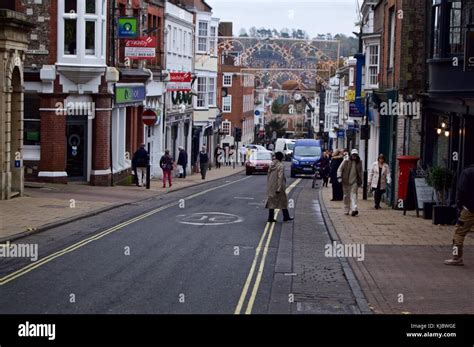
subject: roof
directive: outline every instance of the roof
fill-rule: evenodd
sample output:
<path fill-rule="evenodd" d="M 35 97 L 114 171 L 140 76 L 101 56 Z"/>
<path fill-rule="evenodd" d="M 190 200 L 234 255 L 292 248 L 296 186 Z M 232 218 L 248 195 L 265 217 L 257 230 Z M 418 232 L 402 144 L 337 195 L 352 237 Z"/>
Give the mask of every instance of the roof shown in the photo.
<path fill-rule="evenodd" d="M 295 146 L 302 145 L 320 145 L 321 143 L 321 141 L 320 140 L 310 139 L 300 139 L 296 141 Z"/>

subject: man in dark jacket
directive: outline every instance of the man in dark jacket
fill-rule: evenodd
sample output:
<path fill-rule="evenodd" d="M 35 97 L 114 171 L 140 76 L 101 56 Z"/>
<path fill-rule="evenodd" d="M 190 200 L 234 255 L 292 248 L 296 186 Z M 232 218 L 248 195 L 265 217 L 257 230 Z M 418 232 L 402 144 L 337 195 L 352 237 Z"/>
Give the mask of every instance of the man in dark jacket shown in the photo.
<path fill-rule="evenodd" d="M 208 155 L 206 146 L 203 146 L 201 151 L 199 154 L 199 161 L 202 180 L 205 180 L 207 171 L 209 166 L 209 157 Z"/>
<path fill-rule="evenodd" d="M 454 265 L 463 266 L 463 246 L 464 240 L 468 232 L 474 229 L 474 165 L 471 165 L 463 170 L 459 179 L 457 187 L 457 206 L 461 211 L 459 219 L 454 232 L 453 241 L 453 257 L 443 262 L 447 265 Z"/>
<path fill-rule="evenodd" d="M 343 191 L 342 184 L 338 182 L 337 175 L 337 171 L 339 167 L 343 161 L 343 152 L 337 149 L 331 159 L 330 166 L 330 181 L 332 185 L 332 197 L 331 201 L 343 201 Z"/>
<path fill-rule="evenodd" d="M 183 147 L 179 147 L 179 153 L 178 160 L 177 164 L 181 166 L 182 168 L 182 173 L 180 173 L 180 178 L 186 178 L 186 169 L 188 162 L 188 157 L 187 153 Z"/>
<path fill-rule="evenodd" d="M 146 171 L 147 167 L 149 164 L 149 154 L 147 150 L 145 148 L 146 144 L 141 144 L 139 149 L 135 152 L 133 157 L 132 160 L 133 165 L 135 169 L 136 174 L 138 178 L 136 182 L 137 186 L 141 187 L 145 186 L 144 183 L 144 178 L 146 175 Z"/>

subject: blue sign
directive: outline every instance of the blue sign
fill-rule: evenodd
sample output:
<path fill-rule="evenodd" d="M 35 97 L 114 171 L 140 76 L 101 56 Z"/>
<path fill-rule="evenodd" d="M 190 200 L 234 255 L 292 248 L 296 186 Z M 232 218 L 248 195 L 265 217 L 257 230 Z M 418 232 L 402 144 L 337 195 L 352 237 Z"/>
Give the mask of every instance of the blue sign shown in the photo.
<path fill-rule="evenodd" d="M 15 160 L 15 168 L 20 168 L 21 166 L 21 160 Z"/>
<path fill-rule="evenodd" d="M 350 102 L 349 105 L 349 116 L 352 117 L 363 117 L 366 115 L 360 111 L 355 102 Z"/>
<path fill-rule="evenodd" d="M 255 114 L 256 116 L 260 116 L 260 111 L 259 110 L 255 110 Z"/>
<path fill-rule="evenodd" d="M 337 131 L 337 137 L 339 138 L 343 138 L 345 136 L 345 132 L 344 130 L 341 130 Z"/>

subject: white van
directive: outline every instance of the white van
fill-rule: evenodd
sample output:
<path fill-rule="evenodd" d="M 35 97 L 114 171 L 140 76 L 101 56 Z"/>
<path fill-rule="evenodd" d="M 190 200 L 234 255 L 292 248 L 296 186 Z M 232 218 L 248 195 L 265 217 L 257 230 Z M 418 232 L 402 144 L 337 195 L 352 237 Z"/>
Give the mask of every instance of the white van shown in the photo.
<path fill-rule="evenodd" d="M 293 151 L 294 146 L 296 141 L 291 139 L 280 138 L 276 140 L 275 148 L 274 152 L 282 152 L 285 156 L 285 160 L 291 160 L 291 158 Z"/>

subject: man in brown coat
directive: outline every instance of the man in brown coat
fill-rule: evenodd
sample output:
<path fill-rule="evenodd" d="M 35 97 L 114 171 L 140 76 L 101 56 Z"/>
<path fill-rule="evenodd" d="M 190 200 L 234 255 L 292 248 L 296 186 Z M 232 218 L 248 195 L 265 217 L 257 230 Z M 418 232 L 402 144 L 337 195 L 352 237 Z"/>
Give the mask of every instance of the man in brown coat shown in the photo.
<path fill-rule="evenodd" d="M 282 210 L 285 222 L 294 220 L 294 218 L 290 217 L 288 210 L 288 199 L 286 193 L 286 179 L 284 171 L 284 165 L 282 161 L 284 157 L 283 153 L 277 152 L 275 155 L 275 159 L 270 166 L 267 179 L 267 199 L 266 208 L 269 209 L 268 223 L 276 223 L 274 215 L 276 209 L 280 209 Z"/>
<path fill-rule="evenodd" d="M 348 215 L 352 209 L 352 216 L 357 216 L 359 212 L 357 207 L 358 195 L 358 189 L 362 186 L 363 180 L 362 162 L 359 156 L 359 153 L 357 149 L 353 149 L 349 158 L 344 160 L 337 171 L 338 180 L 343 186 L 345 215 Z"/>

